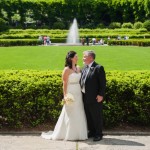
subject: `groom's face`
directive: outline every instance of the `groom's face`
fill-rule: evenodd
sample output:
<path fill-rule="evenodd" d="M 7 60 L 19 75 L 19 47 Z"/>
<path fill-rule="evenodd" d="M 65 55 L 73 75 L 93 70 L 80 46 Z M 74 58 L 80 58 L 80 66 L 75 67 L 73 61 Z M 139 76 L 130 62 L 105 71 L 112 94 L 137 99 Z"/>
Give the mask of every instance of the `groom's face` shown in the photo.
<path fill-rule="evenodd" d="M 90 64 L 93 60 L 91 56 L 85 53 L 84 55 L 83 53 L 83 64 L 86 65 Z"/>

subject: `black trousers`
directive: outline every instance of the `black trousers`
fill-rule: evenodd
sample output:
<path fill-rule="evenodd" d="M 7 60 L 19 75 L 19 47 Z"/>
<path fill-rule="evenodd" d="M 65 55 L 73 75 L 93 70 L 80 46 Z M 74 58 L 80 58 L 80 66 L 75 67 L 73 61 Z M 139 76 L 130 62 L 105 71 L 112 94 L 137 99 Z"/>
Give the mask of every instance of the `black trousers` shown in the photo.
<path fill-rule="evenodd" d="M 102 111 L 102 103 L 87 103 L 86 100 L 85 94 L 83 94 L 84 107 L 87 120 L 88 128 L 89 132 L 95 136 L 101 136 L 101 137 L 103 136 L 102 131 L 103 126 Z"/>

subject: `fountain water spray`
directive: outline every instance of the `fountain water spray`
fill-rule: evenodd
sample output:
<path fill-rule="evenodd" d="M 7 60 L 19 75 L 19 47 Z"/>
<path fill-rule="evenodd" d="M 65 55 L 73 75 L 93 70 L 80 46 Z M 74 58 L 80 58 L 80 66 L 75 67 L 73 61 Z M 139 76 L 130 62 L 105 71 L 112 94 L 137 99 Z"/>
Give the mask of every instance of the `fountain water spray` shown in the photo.
<path fill-rule="evenodd" d="M 74 19 L 72 24 L 69 30 L 69 32 L 67 38 L 67 44 L 79 44 L 80 43 L 79 40 L 79 35 L 77 21 L 78 20 Z"/>

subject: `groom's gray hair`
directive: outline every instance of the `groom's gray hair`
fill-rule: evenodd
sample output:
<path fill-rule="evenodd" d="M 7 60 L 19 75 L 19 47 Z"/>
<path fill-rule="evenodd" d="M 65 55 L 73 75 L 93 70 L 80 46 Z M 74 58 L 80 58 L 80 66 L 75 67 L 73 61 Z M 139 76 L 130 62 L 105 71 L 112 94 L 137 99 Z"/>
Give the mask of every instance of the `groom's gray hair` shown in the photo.
<path fill-rule="evenodd" d="M 92 50 L 87 50 L 83 52 L 83 54 L 87 54 L 85 55 L 90 56 L 94 59 L 96 58 L 96 55 L 94 51 Z"/>

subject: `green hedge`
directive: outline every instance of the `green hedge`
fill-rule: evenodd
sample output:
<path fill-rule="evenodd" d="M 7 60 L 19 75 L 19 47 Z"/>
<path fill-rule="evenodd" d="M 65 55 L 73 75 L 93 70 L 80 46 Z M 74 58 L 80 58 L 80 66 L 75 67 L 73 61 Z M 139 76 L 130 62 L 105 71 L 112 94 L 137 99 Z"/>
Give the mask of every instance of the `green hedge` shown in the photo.
<path fill-rule="evenodd" d="M 6 125 L 18 127 L 27 124 L 30 126 L 35 126 L 39 124 L 45 120 L 46 119 L 50 121 L 55 121 L 59 114 L 60 108 L 60 101 L 62 98 L 62 90 L 61 73 L 46 71 L 41 71 L 43 72 L 37 71 L 0 71 L 0 125 L 2 126 L 6 126 Z"/>
<path fill-rule="evenodd" d="M 6 46 L 30 46 L 41 45 L 42 44 L 41 41 L 39 41 L 35 39 L 0 39 L 0 45 L 1 47 Z"/>
<path fill-rule="evenodd" d="M 95 37 L 96 38 L 106 38 L 109 36 L 112 38 L 110 39 L 117 38 L 118 35 L 122 37 L 127 36 L 131 39 L 144 38 L 150 38 L 150 32 L 149 32 L 145 29 L 79 29 L 79 33 L 80 37 L 84 37 L 88 36 L 91 38 Z M 0 36 L 1 34 L 0 39 L 36 39 L 40 36 L 39 35 L 45 36 L 46 35 L 50 37 L 52 39 L 67 38 L 68 30 L 58 30 L 38 29 L 37 30 L 31 29 L 22 30 L 16 29 L 10 29 L 10 30 L 6 32 L 2 32 L 1 31 Z"/>
<path fill-rule="evenodd" d="M 143 28 L 144 29 L 79 29 L 79 32 L 80 38 L 88 36 L 91 42 L 92 38 L 96 38 L 98 42 L 102 37 L 105 41 L 106 44 L 107 42 L 108 35 L 109 36 L 111 40 L 108 43 L 110 45 L 128 45 L 145 46 L 149 46 L 150 44 L 149 40 L 150 36 L 150 32 Z M 42 45 L 43 43 L 39 41 L 38 40 L 39 35 L 44 36 L 46 35 L 49 36 L 52 43 L 65 43 L 66 41 L 68 30 L 58 30 L 38 29 L 36 30 L 32 29 L 28 29 L 24 30 L 18 29 L 10 29 L 9 31 L 3 32 L 0 33 L 0 46 L 16 46 L 35 45 Z M 116 40 L 118 35 L 122 38 L 120 39 L 124 39 L 125 36 L 128 36 L 130 40 L 126 41 L 122 40 L 118 41 Z"/>
<path fill-rule="evenodd" d="M 8 46 L 30 46 L 43 45 L 43 42 L 39 41 L 35 39 L 0 39 L 0 45 L 1 47 Z M 150 40 L 144 39 L 134 40 L 136 39 L 124 40 L 107 40 L 107 38 L 104 38 L 104 43 L 110 45 L 126 45 L 141 46 L 150 46 Z M 54 38 L 56 39 L 51 39 L 52 44 L 55 43 L 66 43 L 66 38 Z M 100 38 L 97 38 L 97 40 L 100 40 Z M 91 39 L 90 42 L 92 42 Z"/>
<path fill-rule="evenodd" d="M 62 97 L 63 97 L 62 90 L 61 72 L 41 71 L 37 71 L 29 70 L 19 71 L 14 70 L 10 71 L 0 71 L 0 127 L 2 128 L 5 126 L 15 127 L 30 126 L 35 126 L 40 124 L 44 122 L 56 122 L 60 113 L 62 106 L 60 105 Z M 150 126 L 150 88 L 150 71 L 135 71 L 126 72 L 112 71 L 106 73 L 107 79 L 107 86 L 105 99 L 104 104 L 104 126 L 116 126 L 121 123 L 127 123 Z"/>
<path fill-rule="evenodd" d="M 36 39 L 0 39 L 0 45 L 1 47 L 8 46 L 30 46 L 43 45 L 43 42 Z M 54 38 L 56 39 L 51 39 L 51 42 L 54 43 L 65 43 L 66 41 L 66 39 L 64 38 L 57 38 L 59 39 Z"/>
<path fill-rule="evenodd" d="M 150 71 L 135 71 L 123 72 L 115 71 L 113 72 L 107 72 L 107 85 L 105 101 L 105 106 L 104 117 L 106 125 L 108 125 L 112 126 L 118 123 L 128 123 L 140 125 L 150 125 L 150 77 Z"/>
<path fill-rule="evenodd" d="M 136 39 L 132 39 L 130 40 L 110 40 L 108 41 L 108 45 L 127 45 L 140 46 L 150 46 L 150 40 L 144 39 L 134 40 Z"/>
<path fill-rule="evenodd" d="M 10 34 L 6 35 L 6 34 L 0 36 L 0 39 L 38 39 L 39 34 L 31 34 L 27 33 L 29 34 Z M 118 35 L 118 33 L 108 33 L 110 34 L 106 33 L 101 34 L 99 33 L 89 33 L 88 36 L 90 38 L 108 38 L 109 35 L 111 38 L 112 39 L 116 39 Z M 148 38 L 149 40 L 150 36 L 149 34 L 143 34 L 137 35 L 139 34 L 132 34 L 123 33 L 119 34 L 123 40 L 124 36 L 128 36 L 131 39 L 143 39 L 145 37 L 147 40 Z M 50 33 L 50 34 L 47 33 L 46 35 L 50 37 L 52 39 L 58 39 L 65 38 L 65 39 L 67 38 L 67 34 L 56 34 L 54 35 Z M 88 33 L 80 33 L 80 37 L 84 37 L 85 38 L 87 34 Z"/>

